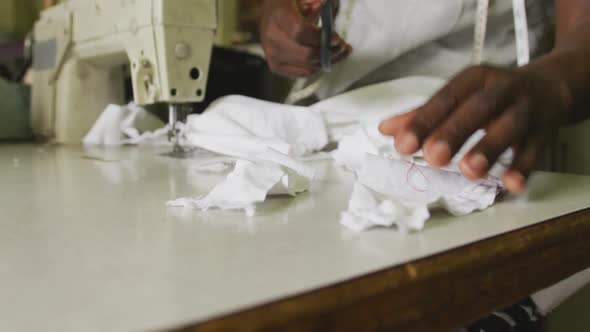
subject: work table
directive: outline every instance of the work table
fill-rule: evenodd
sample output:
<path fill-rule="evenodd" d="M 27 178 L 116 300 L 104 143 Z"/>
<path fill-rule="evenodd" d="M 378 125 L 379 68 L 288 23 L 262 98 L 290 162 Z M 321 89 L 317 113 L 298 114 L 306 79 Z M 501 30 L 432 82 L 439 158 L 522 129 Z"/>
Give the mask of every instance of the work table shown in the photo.
<path fill-rule="evenodd" d="M 338 331 L 355 330 L 355 320 L 366 330 L 389 328 L 398 331 L 414 326 L 411 331 L 456 326 L 590 266 L 590 177 L 544 173 L 534 175 L 529 193 L 521 197 L 508 196 L 489 210 L 458 218 L 436 212 L 423 232 L 405 235 L 393 229 L 377 229 L 357 234 L 338 224 L 340 213 L 346 209 L 353 182 L 353 175 L 333 166 L 329 161 L 314 162 L 319 177 L 310 192 L 294 197 L 275 197 L 260 205 L 254 218 L 234 211 L 197 211 L 167 207 L 164 203 L 173 198 L 202 195 L 223 178 L 220 174 L 197 172 L 192 159 L 173 159 L 161 154 L 170 148 L 104 148 L 60 147 L 48 145 L 0 145 L 0 331 L 132 331 L 184 328 L 188 331 L 247 330 Z M 445 315 L 431 315 L 445 309 Z"/>

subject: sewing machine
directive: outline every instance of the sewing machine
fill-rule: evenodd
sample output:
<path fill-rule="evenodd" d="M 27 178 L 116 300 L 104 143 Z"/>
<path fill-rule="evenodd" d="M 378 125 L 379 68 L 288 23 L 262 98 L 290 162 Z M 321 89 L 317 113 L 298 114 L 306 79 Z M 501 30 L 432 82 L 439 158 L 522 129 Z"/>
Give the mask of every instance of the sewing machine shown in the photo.
<path fill-rule="evenodd" d="M 32 125 L 35 135 L 59 143 L 79 143 L 108 103 L 124 103 L 125 80 L 130 74 L 135 102 L 140 105 L 166 103 L 170 105 L 170 120 L 173 136 L 179 105 L 202 101 L 205 95 L 211 54 L 218 22 L 216 0 L 70 0 L 43 12 L 34 29 L 32 109 Z"/>

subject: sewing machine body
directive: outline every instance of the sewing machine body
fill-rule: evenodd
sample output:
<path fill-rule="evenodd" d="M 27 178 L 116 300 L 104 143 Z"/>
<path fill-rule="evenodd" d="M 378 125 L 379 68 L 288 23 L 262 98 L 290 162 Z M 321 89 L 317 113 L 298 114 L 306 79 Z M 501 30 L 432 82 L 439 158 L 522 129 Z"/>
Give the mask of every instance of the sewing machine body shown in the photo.
<path fill-rule="evenodd" d="M 205 95 L 210 59 L 217 26 L 217 0 L 71 0 L 44 11 L 34 28 L 32 115 L 32 127 L 37 136 L 60 143 L 79 143 L 107 104 L 124 102 L 124 80 L 130 73 L 135 103 L 142 105 L 161 103 L 177 104 L 202 101 Z"/>

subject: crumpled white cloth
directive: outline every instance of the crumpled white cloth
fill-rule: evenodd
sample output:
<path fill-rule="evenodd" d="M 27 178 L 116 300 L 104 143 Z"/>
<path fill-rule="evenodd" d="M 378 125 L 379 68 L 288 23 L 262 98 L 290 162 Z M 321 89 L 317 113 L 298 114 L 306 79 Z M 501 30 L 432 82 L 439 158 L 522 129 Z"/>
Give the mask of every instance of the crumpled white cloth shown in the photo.
<path fill-rule="evenodd" d="M 331 140 L 338 143 L 338 148 L 331 153 L 336 163 L 352 171 L 359 169 L 367 153 L 377 155 L 385 155 L 403 158 L 393 150 L 394 140 L 379 133 L 378 128 L 380 122 L 393 116 L 405 113 L 423 104 L 433 94 L 444 85 L 445 81 L 437 78 L 419 76 L 415 77 L 409 77 L 361 88 L 315 104 L 311 108 L 321 112 L 325 118 Z"/>
<path fill-rule="evenodd" d="M 352 134 L 359 129 L 370 127 L 372 132 L 377 132 L 377 126 L 379 122 L 394 115 L 404 113 L 420 105 L 445 84 L 445 80 L 439 78 L 423 76 L 412 76 L 372 85 L 348 92 L 319 102 L 309 108 L 320 112 L 324 117 L 330 140 L 337 143 L 346 135 Z"/>
<path fill-rule="evenodd" d="M 83 145 L 100 146 L 119 146 L 128 144 L 135 145 L 143 144 L 156 145 L 169 145 L 167 138 L 168 126 L 164 126 L 163 122 L 161 121 L 141 107 L 133 103 L 124 106 L 111 104 L 107 106 L 83 140 Z"/>
<path fill-rule="evenodd" d="M 455 215 L 462 215 L 487 208 L 493 203 L 501 184 L 493 175 L 482 184 L 470 182 L 460 175 L 458 164 L 467 151 L 480 141 L 485 133 L 481 131 L 476 132 L 466 143 L 451 163 L 443 170 L 433 169 L 422 160 L 422 151 L 417 152 L 414 156 L 402 156 L 393 149 L 394 139 L 382 135 L 378 130 L 379 123 L 384 120 L 393 116 L 405 113 L 425 103 L 434 93 L 444 85 L 445 81 L 437 78 L 416 76 L 405 78 L 361 88 L 321 102 L 311 106 L 324 114 L 331 139 L 338 142 L 338 148 L 331 153 L 335 163 L 355 173 L 357 178 L 349 204 L 348 211 L 342 214 L 341 224 L 351 229 L 359 231 L 374 227 L 388 227 L 395 226 L 402 231 L 417 231 L 423 228 L 430 215 L 429 211 L 438 208 L 444 209 Z M 511 153 L 507 152 L 494 167 L 491 173 L 498 175 L 502 173 L 511 159 Z M 429 185 L 426 191 L 414 188 L 414 182 L 428 178 L 433 187 Z M 392 189 L 374 187 L 387 182 Z"/>
<path fill-rule="evenodd" d="M 359 171 L 347 211 L 342 214 L 341 224 L 356 231 L 362 231 L 377 226 L 391 227 L 395 225 L 401 232 L 416 231 L 423 229 L 426 221 L 430 216 L 429 210 L 441 208 L 456 216 L 466 215 L 475 211 L 485 209 L 493 204 L 500 187 L 499 182 L 493 177 L 477 181 L 470 181 L 457 172 L 449 170 L 436 169 L 407 160 L 399 159 L 391 159 L 386 157 L 367 154 Z"/>
<path fill-rule="evenodd" d="M 314 176 L 314 170 L 304 165 L 291 165 L 293 168 L 275 162 L 238 160 L 233 171 L 229 174 L 225 180 L 213 188 L 209 194 L 196 198 L 181 198 L 168 202 L 167 205 L 173 207 L 188 207 L 203 210 L 215 209 L 232 210 L 244 210 L 249 217 L 255 215 L 256 204 L 265 201 L 268 195 L 290 195 L 294 196 L 309 189 Z M 276 152 L 269 150 L 269 154 L 275 153 L 277 159 L 287 159 Z"/>
<path fill-rule="evenodd" d="M 208 149 L 222 150 L 222 154 L 241 156 L 249 155 L 256 152 L 259 147 L 270 146 L 283 153 L 293 156 L 302 156 L 323 149 L 328 143 L 326 127 L 320 112 L 303 107 L 284 105 L 236 95 L 221 98 L 209 106 L 202 115 L 191 115 L 187 120 L 186 134 L 190 144 Z"/>
<path fill-rule="evenodd" d="M 294 195 L 308 190 L 315 176 L 314 169 L 298 159 L 307 156 L 324 148 L 328 143 L 328 137 L 324 121 L 320 113 L 302 107 L 286 106 L 240 96 L 228 96 L 216 101 L 201 115 L 193 115 L 188 118 L 185 134 L 190 145 L 235 158 L 237 162 L 233 171 L 207 195 L 194 198 L 181 198 L 168 202 L 168 206 L 187 207 L 204 210 L 215 208 L 229 210 L 244 210 L 249 215 L 254 215 L 256 204 L 264 201 L 268 195 Z"/>
<path fill-rule="evenodd" d="M 356 90 L 318 103 L 310 107 L 283 105 L 240 96 L 227 96 L 213 103 L 204 114 L 190 116 L 182 131 L 184 143 L 216 153 L 216 158 L 198 162 L 200 171 L 224 171 L 233 166 L 233 171 L 207 194 L 200 197 L 180 198 L 167 203 L 171 206 L 181 206 L 202 209 L 243 209 L 249 214 L 254 214 L 256 204 L 264 201 L 268 195 L 279 194 L 295 195 L 308 189 L 314 178 L 314 170 L 304 162 L 331 142 L 340 142 L 332 156 L 337 163 L 356 173 L 358 179 L 350 203 L 349 211 L 343 214 L 342 224 L 352 229 L 361 230 L 374 226 L 396 226 L 403 230 L 420 230 L 429 216 L 428 209 L 434 207 L 436 201 L 448 202 L 437 196 L 430 196 L 418 201 L 409 201 L 407 196 L 380 197 L 390 192 L 375 190 L 362 175 L 364 169 L 383 166 L 375 156 L 399 160 L 402 168 L 414 163 L 413 158 L 405 158 L 393 152 L 393 138 L 382 136 L 377 129 L 379 122 L 391 116 L 403 113 L 418 106 L 444 84 L 444 80 L 428 77 L 409 77 Z M 109 105 L 83 142 L 87 144 L 115 145 L 156 143 L 169 144 L 166 139 L 167 126 L 155 131 L 141 131 L 137 128 L 139 120 L 150 115 L 141 108 L 132 104 L 125 106 Z M 435 183 L 443 183 L 437 188 L 440 197 L 448 178 L 462 180 L 451 164 L 449 171 L 435 171 L 426 166 L 413 166 L 420 174 L 428 173 Z M 389 212 L 388 220 L 375 220 L 374 215 L 383 215 L 384 209 Z M 459 206 L 442 204 L 454 214 Z M 395 174 L 395 170 L 387 170 L 384 179 Z"/>
<path fill-rule="evenodd" d="M 356 230 L 363 230 L 375 226 L 395 226 L 404 231 L 420 230 L 430 216 L 429 209 L 442 206 L 454 214 L 465 214 L 489 206 L 499 188 L 499 183 L 489 180 L 485 191 L 481 185 L 468 192 L 464 187 L 473 185 L 458 174 L 454 163 L 446 170 L 435 170 L 421 163 L 419 156 L 403 157 L 394 152 L 392 138 L 381 135 L 377 129 L 379 122 L 389 117 L 406 112 L 423 103 L 444 84 L 444 80 L 428 77 L 410 77 L 367 87 L 325 100 L 310 107 L 283 105 L 240 96 L 227 96 L 215 102 L 201 115 L 190 115 L 183 131 L 185 143 L 216 153 L 216 158 L 198 162 L 200 171 L 221 172 L 233 166 L 233 171 L 207 194 L 198 197 L 180 198 L 167 203 L 171 206 L 180 206 L 199 209 L 241 209 L 253 215 L 257 203 L 263 202 L 269 195 L 278 194 L 295 195 L 308 189 L 314 178 L 314 170 L 305 161 L 332 142 L 339 142 L 338 149 L 331 154 L 336 162 L 355 173 L 357 179 L 348 210 L 342 217 L 341 224 Z M 95 127 L 104 129 L 110 126 L 112 130 L 93 130 L 88 137 L 99 137 L 104 142 L 138 142 L 143 135 L 134 134 L 134 125 L 140 111 L 132 107 L 122 108 L 109 106 Z M 414 184 L 425 173 L 433 187 L 426 192 L 415 191 Z M 375 176 L 390 179 L 389 183 L 394 189 L 378 188 L 373 183 Z M 455 186 L 459 186 L 463 196 L 459 197 Z M 481 137 L 480 133 L 471 140 L 475 142 Z M 470 200 L 461 200 L 466 194 Z"/>

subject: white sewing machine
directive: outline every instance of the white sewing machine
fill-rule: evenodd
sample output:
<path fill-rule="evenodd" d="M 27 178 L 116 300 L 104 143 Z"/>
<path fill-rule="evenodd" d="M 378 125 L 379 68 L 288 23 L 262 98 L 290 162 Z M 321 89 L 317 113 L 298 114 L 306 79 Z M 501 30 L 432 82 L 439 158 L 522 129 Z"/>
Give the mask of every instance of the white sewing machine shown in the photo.
<path fill-rule="evenodd" d="M 70 0 L 43 12 L 34 29 L 32 112 L 32 127 L 37 136 L 59 143 L 79 143 L 108 103 L 124 103 L 124 80 L 130 74 L 135 102 L 140 105 L 169 103 L 171 120 L 175 120 L 177 104 L 203 101 L 205 94 L 211 54 L 218 22 L 217 0 Z"/>

